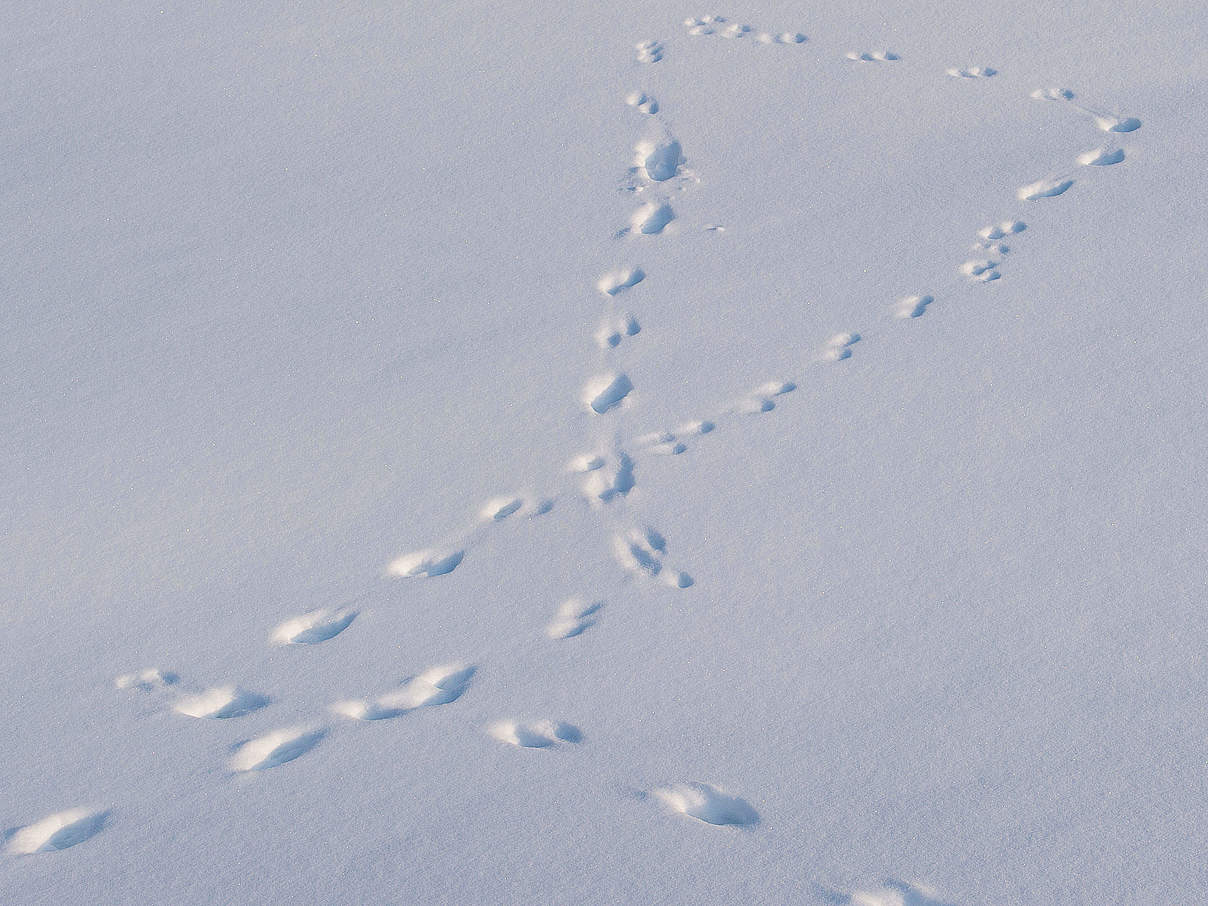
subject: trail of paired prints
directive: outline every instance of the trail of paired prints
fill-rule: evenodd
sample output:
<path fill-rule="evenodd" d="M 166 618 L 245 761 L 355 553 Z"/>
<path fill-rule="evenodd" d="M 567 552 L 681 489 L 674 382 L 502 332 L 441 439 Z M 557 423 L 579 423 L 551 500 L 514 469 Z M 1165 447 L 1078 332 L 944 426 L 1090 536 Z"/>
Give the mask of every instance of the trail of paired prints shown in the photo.
<path fill-rule="evenodd" d="M 677 589 L 693 585 L 691 575 L 666 563 L 667 541 L 659 531 L 621 515 L 621 504 L 636 484 L 637 468 L 647 455 L 677 455 L 736 420 L 773 411 L 782 397 L 796 389 L 795 380 L 771 380 L 710 413 L 687 420 L 674 428 L 629 437 L 624 419 L 635 389 L 624 367 L 624 353 L 643 331 L 637 313 L 620 304 L 649 290 L 646 273 L 637 265 L 625 265 L 603 274 L 595 287 L 605 304 L 594 334 L 600 360 L 582 387 L 581 402 L 592 421 L 589 452 L 574 457 L 564 475 L 550 482 L 547 492 L 506 495 L 487 501 L 471 525 L 432 547 L 400 556 L 385 566 L 388 577 L 431 578 L 451 574 L 482 535 L 504 522 L 544 516 L 569 497 L 584 496 L 600 515 L 618 564 L 635 575 L 656 578 Z M 659 117 L 660 102 L 642 90 L 627 95 L 625 103 L 650 119 L 650 127 L 638 141 L 622 189 L 643 199 L 614 238 L 649 241 L 673 232 L 676 215 L 671 199 L 701 182 L 687 167 L 682 147 Z M 478 669 L 472 664 L 457 663 L 428 668 L 373 698 L 333 703 L 330 713 L 349 720 L 370 722 L 398 718 L 414 710 L 454 703 L 467 691 Z M 149 668 L 114 679 L 116 688 L 151 696 L 171 695 L 170 709 L 181 716 L 212 720 L 236 719 L 270 706 L 272 698 L 231 683 L 203 687 L 186 684 L 175 673 Z M 759 822 L 759 812 L 742 798 L 710 784 L 689 781 L 641 793 L 672 811 L 708 825 L 750 828 Z M 110 811 L 79 806 L 60 811 L 11 832 L 4 850 L 16 856 L 65 849 L 90 839 L 108 825 Z M 228 764 L 232 773 L 255 773 L 285 764 L 316 748 L 335 728 L 322 721 L 270 730 L 238 745 Z M 359 611 L 346 607 L 317 609 L 283 621 L 269 635 L 270 645 L 304 648 L 333 640 L 354 624 Z M 583 742 L 582 730 L 564 721 L 505 719 L 484 728 L 496 740 L 522 749 L 549 749 Z M 958 267 L 960 279 L 989 284 L 1001 278 L 1000 264 L 1010 250 L 1005 240 L 1027 230 L 1023 220 L 1006 219 L 981 229 L 971 249 L 981 254 Z M 606 603 L 591 597 L 569 597 L 554 613 L 544 632 L 559 643 L 582 635 L 602 617 Z M 690 36 L 751 37 L 758 43 L 794 45 L 808 41 L 803 33 L 759 31 L 716 15 L 684 20 Z M 944 906 L 928 889 L 890 880 L 877 891 L 827 892 L 836 902 L 868 905 L 910 903 Z M 1122 134 L 1140 129 L 1141 121 L 1079 104 L 1070 90 L 1049 88 L 1032 92 L 1032 98 L 1060 103 L 1090 118 L 1103 133 Z M 1074 170 L 1048 176 L 1018 189 L 1017 201 L 1033 202 L 1061 196 L 1075 184 Z M 849 359 L 862 335 L 851 331 L 833 334 L 812 356 L 817 365 Z M 1076 155 L 1078 166 L 1103 167 L 1123 162 L 1127 153 L 1118 145 L 1104 145 Z M 900 296 L 890 311 L 897 320 L 920 318 L 936 300 L 930 294 Z M 645 41 L 634 47 L 639 64 L 661 63 L 667 50 L 661 41 Z M 902 58 L 891 51 L 851 52 L 844 57 L 855 63 L 894 63 Z M 946 75 L 955 79 L 987 79 L 998 74 L 992 67 L 949 68 Z"/>

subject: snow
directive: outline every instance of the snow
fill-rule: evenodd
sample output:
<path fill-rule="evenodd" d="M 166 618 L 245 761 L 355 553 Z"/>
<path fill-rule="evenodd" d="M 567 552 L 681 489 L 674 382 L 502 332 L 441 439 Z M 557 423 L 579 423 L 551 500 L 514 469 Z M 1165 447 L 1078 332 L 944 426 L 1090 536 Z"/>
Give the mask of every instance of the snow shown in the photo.
<path fill-rule="evenodd" d="M 0 10 L 4 252 L 0 260 L 0 460 L 0 697 L 8 725 L 0 738 L 0 899 L 14 903 L 683 903 L 956 904 L 1188 903 L 1202 896 L 1208 611 L 1204 606 L 1205 294 L 1200 223 L 1206 169 L 1195 125 L 1204 109 L 1203 9 L 1194 4 L 848 2 L 813 8 L 771 0 L 713 13 L 658 0 L 604 4 L 66 4 L 54 0 Z"/>

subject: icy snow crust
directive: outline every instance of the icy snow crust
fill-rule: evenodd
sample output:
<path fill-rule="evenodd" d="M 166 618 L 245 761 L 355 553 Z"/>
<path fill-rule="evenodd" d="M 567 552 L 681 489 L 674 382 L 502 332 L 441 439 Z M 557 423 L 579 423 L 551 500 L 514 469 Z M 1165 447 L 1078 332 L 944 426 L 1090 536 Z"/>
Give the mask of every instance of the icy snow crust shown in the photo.
<path fill-rule="evenodd" d="M 0 732 L 0 899 L 7 903 L 799 903 L 898 906 L 1198 902 L 1206 831 L 1204 543 L 1205 353 L 1201 163 L 1205 11 L 1186 5 L 848 3 L 706 11 L 655 0 L 606 4 L 63 4 L 53 0 L 4 11 L 2 336 Z"/>

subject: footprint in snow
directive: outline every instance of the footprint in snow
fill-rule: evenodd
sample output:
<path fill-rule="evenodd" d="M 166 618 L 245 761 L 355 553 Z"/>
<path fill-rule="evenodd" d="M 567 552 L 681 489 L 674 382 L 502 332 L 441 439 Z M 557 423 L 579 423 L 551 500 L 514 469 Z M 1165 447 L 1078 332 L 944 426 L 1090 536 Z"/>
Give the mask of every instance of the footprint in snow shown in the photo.
<path fill-rule="evenodd" d="M 560 605 L 554 618 L 546 629 L 546 633 L 551 639 L 560 640 L 571 638 L 580 635 L 597 622 L 604 605 L 601 601 L 585 601 L 579 598 L 570 598 Z"/>
<path fill-rule="evenodd" d="M 627 337 L 636 336 L 641 330 L 640 324 L 632 314 L 627 313 L 620 317 L 610 317 L 603 320 L 595 332 L 595 339 L 599 348 L 606 350 L 617 347 Z"/>
<path fill-rule="evenodd" d="M 671 569 L 665 569 L 664 559 L 667 549 L 665 538 L 654 529 L 648 527 L 643 529 L 635 529 L 615 535 L 613 539 L 613 553 L 619 564 L 625 569 L 636 574 L 659 578 L 667 585 L 679 588 L 688 588 L 694 584 L 694 580 L 688 573 Z"/>
<path fill-rule="evenodd" d="M 934 298 L 929 295 L 909 295 L 899 299 L 895 305 L 894 316 L 900 319 L 912 319 L 921 317 L 926 311 L 927 307 L 934 302 Z"/>
<path fill-rule="evenodd" d="M 405 578 L 442 576 L 452 572 L 464 560 L 464 551 L 457 549 L 426 549 L 400 556 L 386 566 L 387 575 Z"/>
<path fill-rule="evenodd" d="M 14 855 L 27 855 L 57 851 L 69 848 L 84 842 L 100 832 L 108 822 L 109 812 L 78 807 L 57 812 L 31 824 L 17 829 L 10 835 L 5 848 L 8 853 Z"/>
<path fill-rule="evenodd" d="M 852 353 L 851 347 L 861 339 L 860 334 L 849 332 L 834 334 L 826 343 L 822 356 L 823 360 L 834 362 L 850 358 Z"/>
<path fill-rule="evenodd" d="M 986 67 L 974 66 L 975 67 L 955 68 L 957 67 L 949 68 L 945 71 L 949 77 L 960 79 L 983 79 L 992 77 L 997 74 L 997 70 L 990 67 Z"/>
<path fill-rule="evenodd" d="M 1074 184 L 1074 180 L 1066 177 L 1050 177 L 1031 183 L 1020 188 L 1017 192 L 1018 200 L 1032 201 L 1062 195 Z"/>
<path fill-rule="evenodd" d="M 1058 102 L 1092 118 L 1097 128 L 1104 132 L 1115 133 L 1127 133 L 1139 129 L 1142 124 L 1140 120 L 1133 117 L 1128 117 L 1087 106 L 1076 102 L 1074 92 L 1064 88 L 1039 88 L 1030 93 L 1032 99 Z"/>
<path fill-rule="evenodd" d="M 120 690 L 132 689 L 140 692 L 147 693 L 174 685 L 179 682 L 179 676 L 175 673 L 154 668 L 146 668 L 141 671 L 120 675 L 114 679 L 114 687 Z"/>
<path fill-rule="evenodd" d="M 759 414 L 772 411 L 776 405 L 774 398 L 794 391 L 797 386 L 793 381 L 769 381 L 759 387 L 747 398 L 739 404 L 738 411 L 744 414 Z"/>
<path fill-rule="evenodd" d="M 198 694 L 182 697 L 172 707 L 178 713 L 195 718 L 212 719 L 228 719 L 242 716 L 263 708 L 270 703 L 270 699 L 266 696 L 250 692 L 235 685 L 227 685 L 210 688 Z"/>
<path fill-rule="evenodd" d="M 598 279 L 596 286 L 601 293 L 607 296 L 615 296 L 631 288 L 644 280 L 646 275 L 640 267 L 632 267 L 628 268 L 619 268 L 607 272 Z"/>
<path fill-rule="evenodd" d="M 629 493 L 636 484 L 633 461 L 623 450 L 610 454 L 585 454 L 573 460 L 569 467 L 569 472 L 584 475 L 581 487 L 584 496 L 594 504 L 606 504 Z"/>
<path fill-rule="evenodd" d="M 563 743 L 579 743 L 582 739 L 582 733 L 577 727 L 564 722 L 547 720 L 525 723 L 509 720 L 502 720 L 489 725 L 487 731 L 494 739 L 522 748 L 548 748 Z"/>
<path fill-rule="evenodd" d="M 1001 274 L 997 269 L 1000 262 L 993 259 L 971 259 L 959 266 L 958 271 L 971 282 L 978 283 L 988 283 L 1000 279 Z"/>
<path fill-rule="evenodd" d="M 1100 147 L 1080 154 L 1076 159 L 1079 164 L 1085 166 L 1110 166 L 1122 162 L 1125 158 L 1125 152 L 1118 148 Z"/>
<path fill-rule="evenodd" d="M 643 63 L 657 63 L 663 59 L 665 49 L 663 44 L 656 40 L 645 40 L 635 45 L 635 53 L 637 61 Z"/>
<path fill-rule="evenodd" d="M 240 744 L 230 762 L 230 766 L 233 771 L 241 773 L 266 770 L 284 764 L 297 758 L 314 748 L 327 733 L 322 728 L 297 726 L 270 731 Z"/>
<path fill-rule="evenodd" d="M 675 218 L 674 212 L 669 203 L 660 200 L 647 202 L 643 204 L 631 215 L 629 227 L 622 233 L 634 235 L 660 235 L 664 230 Z"/>
<path fill-rule="evenodd" d="M 278 625 L 273 631 L 270 637 L 270 642 L 275 645 L 290 645 L 299 644 L 310 645 L 322 643 L 334 637 L 344 631 L 358 615 L 358 611 L 347 609 L 336 610 L 326 609 L 319 609 L 290 619 Z"/>
<path fill-rule="evenodd" d="M 399 687 L 370 700 L 356 700 L 339 702 L 331 706 L 331 710 L 340 715 L 361 721 L 371 721 L 395 718 L 423 707 L 442 705 L 456 701 L 468 688 L 477 668 L 461 664 L 453 664 L 431 668 L 416 676 L 408 679 Z"/>
<path fill-rule="evenodd" d="M 554 501 L 547 498 L 529 498 L 522 496 L 502 496 L 490 499 L 481 509 L 479 515 L 481 521 L 489 523 L 499 522 L 517 514 L 533 517 L 545 514 L 553 508 Z"/>
<path fill-rule="evenodd" d="M 650 115 L 658 114 L 660 107 L 658 101 L 653 97 L 641 91 L 635 91 L 628 94 L 625 99 L 627 105 L 635 108 L 641 112 Z"/>
<path fill-rule="evenodd" d="M 901 59 L 899 55 L 893 52 L 885 50 L 878 51 L 869 51 L 861 52 L 851 51 L 845 54 L 845 58 L 849 61 L 864 63 L 874 63 L 895 62 Z"/>
<path fill-rule="evenodd" d="M 759 820 L 758 812 L 745 800 L 708 784 L 693 782 L 652 790 L 653 795 L 673 811 L 711 825 L 746 827 L 755 825 Z"/>
<path fill-rule="evenodd" d="M 594 377 L 588 381 L 583 390 L 581 400 L 584 406 L 597 415 L 601 415 L 620 405 L 625 398 L 633 391 L 633 384 L 624 372 L 611 372 Z"/>

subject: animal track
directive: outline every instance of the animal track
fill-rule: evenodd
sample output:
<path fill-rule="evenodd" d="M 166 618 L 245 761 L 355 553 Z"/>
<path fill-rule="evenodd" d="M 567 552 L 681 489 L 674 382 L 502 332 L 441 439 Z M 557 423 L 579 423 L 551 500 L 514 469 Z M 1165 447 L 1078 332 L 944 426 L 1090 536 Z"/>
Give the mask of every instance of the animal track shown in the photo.
<path fill-rule="evenodd" d="M 656 235 L 661 233 L 674 218 L 674 211 L 666 201 L 652 201 L 641 205 L 630 218 L 629 232 L 644 235 Z"/>
<path fill-rule="evenodd" d="M 662 43 L 656 40 L 646 40 L 635 45 L 636 57 L 637 61 L 643 63 L 656 63 L 662 60 L 664 53 L 664 47 Z"/>
<path fill-rule="evenodd" d="M 978 236 L 984 240 L 998 240 L 1010 235 L 1016 234 L 1025 230 L 1027 226 L 1024 222 L 1016 220 L 1003 221 L 998 224 L 993 224 L 985 227 L 978 231 Z"/>
<path fill-rule="evenodd" d="M 491 499 L 486 503 L 480 512 L 480 517 L 485 521 L 501 521 L 519 511 L 524 505 L 525 500 L 521 497 L 512 497 L 504 496 Z"/>
<path fill-rule="evenodd" d="M 629 378 L 622 371 L 600 375 L 592 379 L 585 385 L 582 396 L 582 401 L 585 406 L 597 414 L 603 414 L 620 404 L 634 388 Z"/>
<path fill-rule="evenodd" d="M 633 529 L 626 533 L 614 536 L 613 541 L 614 554 L 619 564 L 629 571 L 654 577 L 661 577 L 665 584 L 680 588 L 687 588 L 695 583 L 688 573 L 669 569 L 664 570 L 663 558 L 666 552 L 666 542 L 662 535 L 649 527 L 642 529 Z"/>
<path fill-rule="evenodd" d="M 578 728 L 567 723 L 544 720 L 531 723 L 520 723 L 509 719 L 491 724 L 486 731 L 497 740 L 519 747 L 528 748 L 544 748 L 551 747 L 563 742 L 578 743 L 582 740 L 582 734 Z"/>
<path fill-rule="evenodd" d="M 601 601 L 586 602 L 578 598 L 570 598 L 560 606 L 553 620 L 546 628 L 547 635 L 552 639 L 562 640 L 579 635 L 595 624 L 604 605 Z"/>
<path fill-rule="evenodd" d="M 1068 190 L 1074 183 L 1073 179 L 1058 177 L 1042 179 L 1022 187 L 1017 192 L 1018 199 L 1030 201 L 1059 196 Z"/>
<path fill-rule="evenodd" d="M 953 906 L 941 901 L 936 891 L 930 888 L 891 880 L 878 889 L 853 891 L 850 895 L 840 893 L 836 891 L 828 891 L 828 901 L 843 906 Z"/>
<path fill-rule="evenodd" d="M 390 563 L 386 569 L 388 575 L 405 578 L 420 577 L 434 577 L 448 574 L 458 567 L 464 558 L 464 550 L 443 550 L 425 549 L 401 556 Z"/>
<path fill-rule="evenodd" d="M 394 718 L 425 706 L 435 706 L 455 701 L 464 693 L 476 671 L 476 667 L 454 664 L 432 668 L 406 681 L 400 688 L 367 701 L 347 701 L 336 703 L 331 707 L 334 712 L 353 719 L 368 721 Z"/>
<path fill-rule="evenodd" d="M 142 692 L 149 692 L 179 683 L 179 676 L 175 673 L 162 671 L 157 668 L 147 668 L 137 672 L 120 675 L 114 679 L 114 687 L 120 690 L 133 689 Z"/>
<path fill-rule="evenodd" d="M 177 712 L 194 718 L 225 719 L 239 717 L 260 709 L 269 704 L 270 699 L 266 696 L 246 691 L 235 685 L 228 685 L 208 689 L 201 693 L 180 699 L 173 707 Z"/>
<path fill-rule="evenodd" d="M 681 144 L 673 136 L 663 135 L 657 137 L 644 139 L 635 146 L 634 166 L 640 174 L 644 173 L 646 178 L 653 182 L 664 182 L 676 176 L 685 161 Z"/>
<path fill-rule="evenodd" d="M 229 762 L 231 769 L 239 773 L 265 770 L 284 764 L 297 758 L 309 751 L 321 741 L 326 731 L 320 728 L 308 727 L 290 727 L 269 732 L 243 743 Z"/>
<path fill-rule="evenodd" d="M 960 273 L 974 282 L 990 282 L 999 279 L 1001 275 L 997 269 L 999 262 L 994 260 L 983 259 L 966 261 L 959 268 Z"/>
<path fill-rule="evenodd" d="M 108 813 L 77 807 L 58 812 L 17 830 L 8 840 L 6 851 L 13 855 L 25 855 L 63 850 L 84 842 L 103 829 L 108 819 Z"/>
<path fill-rule="evenodd" d="M 1085 166 L 1109 166 L 1122 162 L 1125 158 L 1125 153 L 1122 149 L 1102 147 L 1079 154 L 1077 158 L 1078 163 Z"/>
<path fill-rule="evenodd" d="M 351 624 L 358 614 L 357 610 L 339 610 L 319 609 L 285 621 L 275 628 L 270 638 L 271 643 L 276 645 L 299 644 L 317 644 L 329 640 L 343 631 Z"/>
<path fill-rule="evenodd" d="M 990 78 L 997 74 L 997 70 L 990 67 L 979 67 L 957 68 L 953 67 L 946 70 L 947 75 L 954 78 L 967 79 L 979 79 Z"/>
<path fill-rule="evenodd" d="M 796 384 L 790 381 L 771 381 L 762 385 L 754 391 L 752 395 L 743 401 L 738 408 L 740 412 L 748 414 L 757 414 L 772 411 L 775 407 L 774 397 L 789 393 L 796 389 Z"/>
<path fill-rule="evenodd" d="M 808 40 L 806 35 L 798 32 L 785 32 L 774 35 L 766 32 L 758 35 L 756 39 L 761 43 L 768 44 L 796 45 L 805 43 Z"/>
<path fill-rule="evenodd" d="M 587 498 L 594 502 L 609 503 L 617 497 L 626 495 L 635 487 L 634 466 L 632 459 L 622 450 L 608 456 L 592 455 L 582 456 L 572 463 L 571 470 L 586 476 L 582 484 L 582 491 Z"/>
<path fill-rule="evenodd" d="M 649 115 L 653 115 L 659 112 L 660 107 L 656 99 L 640 91 L 634 91 L 627 95 L 625 99 L 627 105 L 634 107 L 641 112 Z"/>
<path fill-rule="evenodd" d="M 627 534 L 614 536 L 614 553 L 623 567 L 636 572 L 644 572 L 655 577 L 662 571 L 663 565 L 661 559 L 665 551 L 665 540 L 656 532 L 650 531 L 632 530 Z"/>
<path fill-rule="evenodd" d="M 852 353 L 851 347 L 861 339 L 860 334 L 849 332 L 834 334 L 827 342 L 822 358 L 827 361 L 839 361 L 849 358 Z"/>
<path fill-rule="evenodd" d="M 1127 117 L 1099 110 L 1074 102 L 1075 93 L 1065 88 L 1041 88 L 1031 92 L 1032 99 L 1062 102 L 1080 112 L 1090 116 L 1101 131 L 1115 133 L 1127 133 L 1139 129 L 1142 124 L 1140 120 L 1132 117 Z"/>
<path fill-rule="evenodd" d="M 595 338 L 598 346 L 602 349 L 609 349 L 617 347 L 625 337 L 637 336 L 641 329 L 640 324 L 633 315 L 628 313 L 619 318 L 604 320 L 596 331 Z"/>
<path fill-rule="evenodd" d="M 619 268 L 608 272 L 599 278 L 597 282 L 597 289 L 602 293 L 609 296 L 614 296 L 636 285 L 645 279 L 645 274 L 639 266 L 630 268 Z"/>
<path fill-rule="evenodd" d="M 870 62 L 896 62 L 902 58 L 894 52 L 882 50 L 883 51 L 861 52 L 849 51 L 845 56 L 848 61 L 867 63 Z"/>
<path fill-rule="evenodd" d="M 895 317 L 902 319 L 911 319 L 920 317 L 925 313 L 926 309 L 935 299 L 929 295 L 912 295 L 899 298 L 894 310 Z"/>
<path fill-rule="evenodd" d="M 1073 100 L 1075 95 L 1072 91 L 1062 88 L 1038 88 L 1033 91 L 1030 96 L 1034 99 L 1040 100 L 1059 101 L 1066 101 Z"/>
<path fill-rule="evenodd" d="M 712 825 L 721 826 L 751 826 L 758 822 L 759 816 L 756 810 L 742 798 L 730 795 L 715 787 L 702 783 L 685 783 L 669 788 L 653 790 L 653 795 L 674 811 Z"/>

